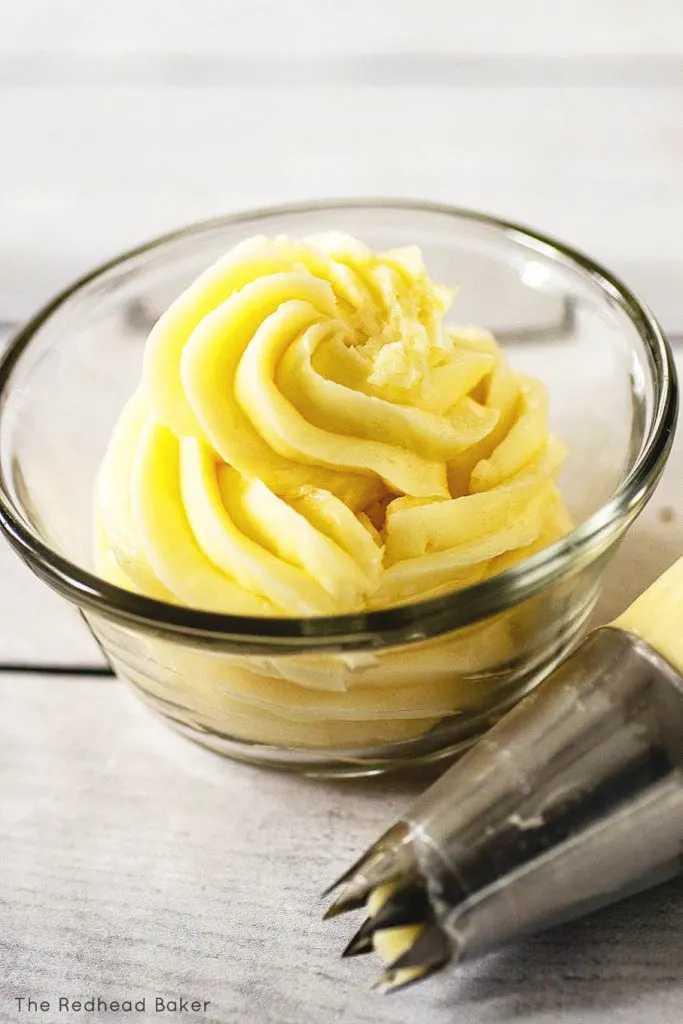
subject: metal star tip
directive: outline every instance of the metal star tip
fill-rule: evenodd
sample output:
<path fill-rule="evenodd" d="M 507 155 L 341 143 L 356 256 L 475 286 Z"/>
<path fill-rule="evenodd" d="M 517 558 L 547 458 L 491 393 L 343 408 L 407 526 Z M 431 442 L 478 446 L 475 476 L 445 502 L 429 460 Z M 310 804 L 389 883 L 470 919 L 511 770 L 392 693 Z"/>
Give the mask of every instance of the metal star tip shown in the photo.
<path fill-rule="evenodd" d="M 402 977 L 402 972 L 387 969 L 372 982 L 371 988 L 378 991 L 383 995 L 386 995 L 405 988 L 419 980 L 422 980 L 423 975 L 419 974 Z"/>
<path fill-rule="evenodd" d="M 412 945 L 391 963 L 375 981 L 372 987 L 384 994 L 388 994 L 397 991 L 426 978 L 448 964 L 452 958 L 452 950 L 448 939 L 438 926 L 432 923 L 425 927 L 418 935 Z"/>
<path fill-rule="evenodd" d="M 405 822 L 393 826 L 339 881 L 343 888 L 326 917 L 365 906 L 367 919 L 345 949 L 346 957 L 376 950 L 385 964 L 375 988 L 393 993 L 450 963 L 478 959 L 508 944 L 607 905 L 682 873 L 681 840 L 683 833 L 683 673 L 639 637 L 618 626 L 599 628 L 515 710 L 504 717 L 405 812 Z M 683 592 L 683 559 L 678 570 Z"/>
<path fill-rule="evenodd" d="M 374 931 L 378 931 L 398 927 L 421 924 L 431 920 L 433 916 L 431 905 L 421 879 L 409 882 L 396 890 L 372 916 L 371 921 Z"/>
<path fill-rule="evenodd" d="M 438 970 L 438 966 L 431 966 L 423 969 L 399 970 L 388 968 L 374 981 L 371 987 L 384 995 L 390 994 L 399 991 L 427 978 Z"/>
<path fill-rule="evenodd" d="M 371 952 L 373 949 L 374 922 L 372 918 L 367 918 L 349 942 L 341 954 L 342 958 L 347 958 Z"/>
<path fill-rule="evenodd" d="M 366 887 L 368 892 L 377 885 L 389 880 L 388 875 L 393 871 L 397 874 L 408 850 L 404 848 L 410 833 L 409 827 L 404 822 L 398 822 L 392 826 L 377 840 L 340 876 L 326 888 L 322 894 L 322 898 L 326 898 L 341 886 L 345 887 L 342 896 L 353 891 L 354 885 L 359 891 Z"/>
<path fill-rule="evenodd" d="M 409 843 L 410 831 L 406 823 L 400 822 L 393 826 L 357 860 L 355 864 L 327 888 L 323 896 L 328 895 L 342 885 L 342 890 L 323 915 L 326 920 L 361 907 L 373 889 L 414 871 L 415 862 L 413 853 Z"/>
<path fill-rule="evenodd" d="M 436 923 L 423 878 L 417 868 L 403 832 L 398 852 L 392 843 L 382 842 L 380 851 L 374 848 L 356 863 L 355 872 L 347 872 L 343 883 L 345 887 L 324 916 L 330 917 L 364 905 L 368 915 L 341 954 L 344 959 L 382 950 L 375 941 L 380 937 L 407 928 L 415 928 L 417 933 L 412 943 L 379 976 L 372 987 L 384 994 L 397 991 L 433 973 L 450 961 L 452 952 L 448 939 Z M 385 890 L 378 899 L 371 894 L 383 886 Z"/>
<path fill-rule="evenodd" d="M 410 947 L 388 966 L 393 971 L 403 971 L 408 969 L 435 970 L 445 965 L 452 958 L 452 950 L 450 942 L 442 930 L 435 924 L 431 924 L 420 933 Z"/>
<path fill-rule="evenodd" d="M 364 905 L 367 893 L 365 892 L 357 893 L 350 887 L 343 891 L 327 909 L 323 915 L 323 920 L 328 920 L 344 913 L 358 909 Z"/>

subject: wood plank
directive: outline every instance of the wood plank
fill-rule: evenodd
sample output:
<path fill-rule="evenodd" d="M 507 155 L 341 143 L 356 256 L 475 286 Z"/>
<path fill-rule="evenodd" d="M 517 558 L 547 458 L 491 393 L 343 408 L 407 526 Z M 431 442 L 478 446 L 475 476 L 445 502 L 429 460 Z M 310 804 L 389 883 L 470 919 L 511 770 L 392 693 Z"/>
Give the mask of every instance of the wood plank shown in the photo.
<path fill-rule="evenodd" d="M 255 205 L 340 194 L 411 195 L 479 208 L 529 223 L 583 248 L 621 273 L 647 298 L 671 330 L 683 330 L 683 315 L 678 286 L 683 268 L 683 195 L 679 186 L 683 144 L 683 88 L 429 89 L 264 89 L 99 87 L 82 90 L 17 87 L 0 91 L 0 137 L 23 140 L 0 165 L 0 312 L 3 318 L 21 318 L 68 280 L 125 247 L 187 221 Z"/>
<path fill-rule="evenodd" d="M 570 54 L 550 55 L 453 53 L 446 51 L 423 53 L 374 53 L 315 55 L 221 53 L 155 52 L 56 52 L 0 53 L 0 84 L 5 86 L 64 87 L 80 90 L 100 86 L 137 87 L 180 86 L 197 90 L 211 87 L 263 89 L 278 88 L 316 89 L 333 87 L 372 88 L 451 88 L 538 87 L 554 89 L 566 87 L 622 87 L 636 88 L 680 87 L 683 82 L 683 58 L 678 54 Z"/>
<path fill-rule="evenodd" d="M 58 6 L 36 0 L 18 6 L 4 5 L 0 17 L 0 52 L 116 53 L 121 52 L 166 53 L 170 52 L 209 53 L 318 55 L 371 53 L 432 52 L 543 55 L 568 54 L 681 53 L 683 48 L 683 11 L 678 0 L 563 0 L 516 0 L 513 13 L 507 0 L 483 0 L 475 5 L 465 0 L 348 0 L 334 9 L 334 15 L 315 0 L 292 0 L 284 6 L 263 0 L 198 0 L 190 7 L 181 0 L 165 0 L 162 14 L 159 3 L 119 0 L 115 8 L 79 0 L 63 0 Z"/>
<path fill-rule="evenodd" d="M 255 1024 L 309 1024 L 340 1019 L 352 1024 L 428 1021 L 438 1024 L 490 1024 L 514 1018 L 520 1024 L 639 1024 L 644 1020 L 679 1024 L 683 983 L 680 972 L 683 943 L 679 917 L 683 883 L 676 882 L 577 923 L 520 944 L 479 964 L 446 974 L 389 999 L 367 991 L 378 965 L 371 957 L 342 962 L 338 955 L 355 925 L 350 918 L 323 924 L 319 891 L 405 807 L 420 785 L 397 782 L 328 783 L 283 776 L 225 762 L 170 733 L 115 682 L 0 677 L 0 778 L 0 884 L 3 896 L 0 942 L 0 1012 L 4 1021 L 20 1021 L 15 997 L 148 998 L 147 1020 L 155 1019 L 153 998 L 193 997 L 211 1002 L 206 1012 L 191 1017 L 205 1024 L 243 1021 Z"/>
<path fill-rule="evenodd" d="M 67 665 L 72 666 L 103 665 L 104 661 L 99 649 L 76 610 L 55 594 L 32 574 L 9 549 L 4 539 L 0 536 L 0 668 L 7 665 Z"/>

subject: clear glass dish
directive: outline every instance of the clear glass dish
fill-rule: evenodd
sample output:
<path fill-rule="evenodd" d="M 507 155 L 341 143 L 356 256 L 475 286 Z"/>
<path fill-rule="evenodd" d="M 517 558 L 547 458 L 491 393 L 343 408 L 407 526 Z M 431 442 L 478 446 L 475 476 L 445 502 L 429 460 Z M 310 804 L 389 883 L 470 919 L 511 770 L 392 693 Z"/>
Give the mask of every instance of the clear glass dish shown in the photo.
<path fill-rule="evenodd" d="M 0 367 L 0 523 L 11 544 L 43 580 L 80 608 L 115 671 L 185 734 L 225 754 L 256 763 L 320 774 L 366 774 L 449 756 L 462 749 L 534 685 L 575 645 L 597 600 L 607 559 L 652 492 L 668 457 L 676 421 L 677 391 L 672 355 L 655 320 L 623 284 L 582 255 L 530 231 L 478 213 L 408 202 L 357 200 L 273 209 L 198 224 L 147 244 L 94 271 L 44 308 L 15 338 Z M 439 598 L 384 611 L 327 618 L 264 619 L 222 615 L 167 604 L 124 591 L 98 578 L 92 570 L 92 501 L 95 476 L 120 408 L 138 382 L 146 333 L 157 315 L 210 263 L 244 237 L 255 234 L 300 236 L 327 230 L 349 232 L 377 249 L 417 243 L 435 280 L 460 287 L 456 319 L 492 329 L 515 367 L 543 379 L 550 391 L 551 429 L 570 449 L 559 483 L 577 526 L 572 533 L 538 555 L 486 581 Z"/>

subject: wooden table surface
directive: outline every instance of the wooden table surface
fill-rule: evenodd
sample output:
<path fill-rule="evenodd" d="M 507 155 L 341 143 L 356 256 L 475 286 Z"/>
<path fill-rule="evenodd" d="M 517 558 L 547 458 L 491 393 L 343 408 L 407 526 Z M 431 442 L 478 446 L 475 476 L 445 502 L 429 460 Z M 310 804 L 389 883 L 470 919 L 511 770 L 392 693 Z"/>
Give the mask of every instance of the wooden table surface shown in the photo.
<path fill-rule="evenodd" d="M 609 264 L 648 299 L 670 334 L 683 336 L 683 6 L 679 0 L 515 0 L 482 0 L 348 0 L 332 13 L 312 0 L 195 0 L 119 0 L 117 5 L 27 0 L 0 10 L 0 345 L 16 323 L 70 278 L 129 244 L 190 220 L 249 206 L 330 195 L 412 196 L 483 208 L 556 234 Z M 196 1021 L 202 1024 L 452 1022 L 680 1024 L 683 993 L 683 882 L 674 884 L 387 999 L 368 990 L 376 963 L 337 959 L 351 926 L 345 921 L 322 925 L 318 892 L 408 801 L 420 782 L 325 783 L 276 775 L 221 761 L 169 732 L 115 680 L 101 676 L 101 656 L 74 612 L 37 583 L 3 544 L 0 548 L 0 1021 Z M 598 617 L 605 621 L 683 551 L 682 440 L 656 495 L 625 541 L 612 566 Z M 58 997 L 147 1000 L 141 1012 L 59 1012 Z M 207 1010 L 157 1014 L 155 997 L 207 1001 Z M 50 1001 L 50 1010 L 32 1012 L 19 998 Z"/>

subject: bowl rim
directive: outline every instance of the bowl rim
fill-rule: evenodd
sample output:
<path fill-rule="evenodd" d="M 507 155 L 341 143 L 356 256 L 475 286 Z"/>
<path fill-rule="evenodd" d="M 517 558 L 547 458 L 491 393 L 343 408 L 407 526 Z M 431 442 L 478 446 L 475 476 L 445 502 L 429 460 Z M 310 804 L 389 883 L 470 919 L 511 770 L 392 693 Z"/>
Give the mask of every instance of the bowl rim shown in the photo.
<path fill-rule="evenodd" d="M 478 623 L 540 594 L 548 584 L 571 575 L 590 563 L 617 540 L 649 498 L 666 463 L 673 442 L 678 408 L 677 378 L 673 356 L 662 329 L 648 307 L 617 277 L 577 249 L 525 226 L 480 211 L 415 199 L 400 198 L 344 197 L 269 206 L 198 221 L 156 237 L 122 253 L 89 271 L 50 300 L 14 335 L 0 358 L 0 424 L 13 370 L 38 330 L 70 299 L 113 268 L 170 243 L 222 227 L 245 225 L 270 217 L 339 210 L 391 210 L 440 215 L 485 225 L 540 255 L 558 258 L 590 278 L 631 320 L 652 360 L 654 397 L 650 427 L 631 468 L 610 499 L 570 533 L 532 557 L 495 576 L 444 595 L 391 608 L 344 615 L 301 618 L 271 618 L 224 614 L 171 604 L 122 589 L 75 564 L 51 548 L 29 526 L 13 500 L 0 464 L 0 526 L 10 543 L 40 578 L 83 610 L 94 612 L 114 621 L 168 637 L 255 653 L 298 653 L 325 650 L 360 650 L 414 642 Z"/>

